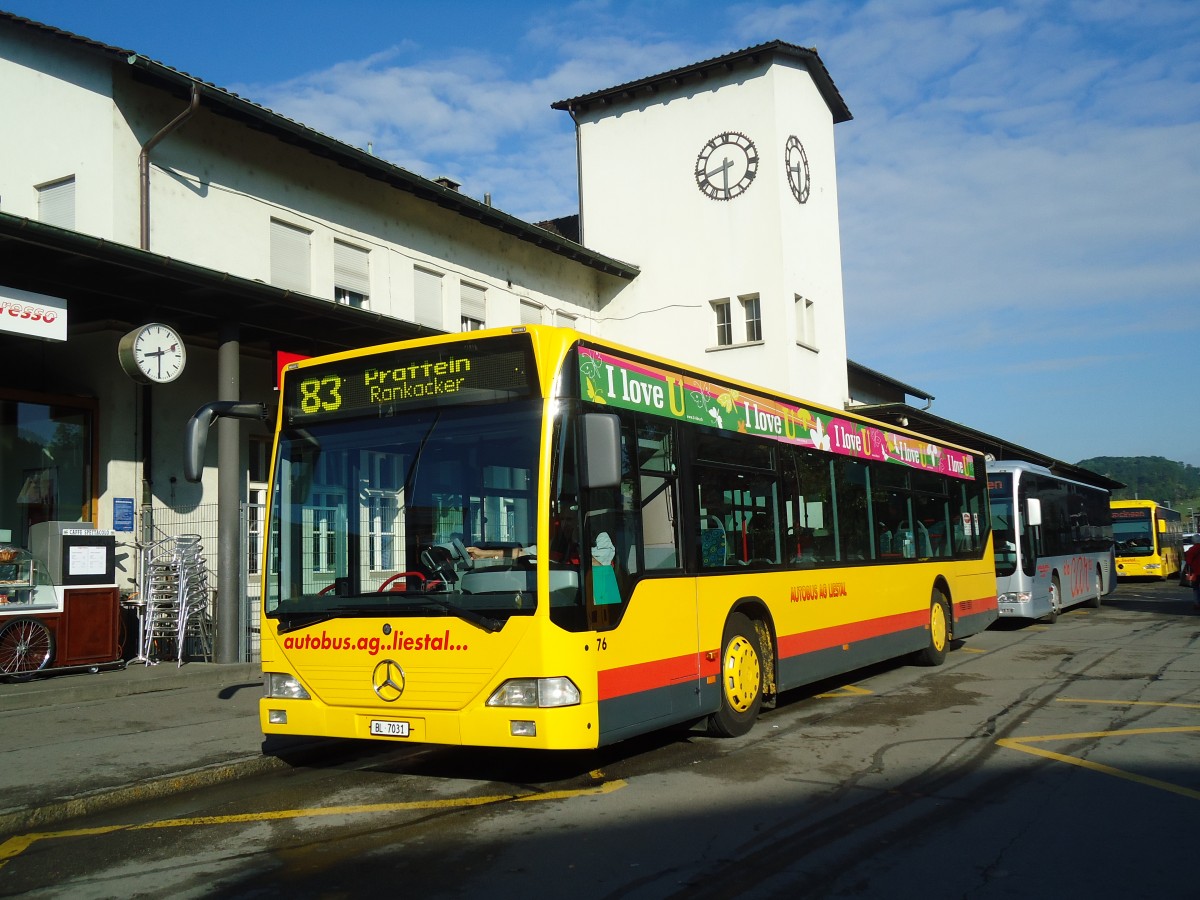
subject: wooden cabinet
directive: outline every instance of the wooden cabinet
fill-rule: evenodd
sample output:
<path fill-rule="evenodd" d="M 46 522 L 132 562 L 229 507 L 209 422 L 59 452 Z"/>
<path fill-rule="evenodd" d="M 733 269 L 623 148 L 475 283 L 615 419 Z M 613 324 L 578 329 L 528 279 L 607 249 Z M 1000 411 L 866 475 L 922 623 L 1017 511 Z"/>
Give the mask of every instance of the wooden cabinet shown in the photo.
<path fill-rule="evenodd" d="M 121 658 L 119 637 L 120 617 L 119 595 L 117 587 L 97 588 L 64 588 L 64 608 L 58 628 L 58 648 L 53 666 L 71 666 L 110 662 Z"/>

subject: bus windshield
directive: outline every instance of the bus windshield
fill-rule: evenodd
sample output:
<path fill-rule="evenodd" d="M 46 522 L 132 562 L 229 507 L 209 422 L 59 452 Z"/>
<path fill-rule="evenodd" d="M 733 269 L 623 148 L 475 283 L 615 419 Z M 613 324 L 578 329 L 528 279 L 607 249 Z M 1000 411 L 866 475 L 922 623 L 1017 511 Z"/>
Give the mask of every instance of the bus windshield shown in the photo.
<path fill-rule="evenodd" d="M 536 605 L 533 570 L 510 558 L 489 575 L 468 556 L 467 547 L 500 549 L 526 547 L 534 542 L 541 402 L 534 397 L 495 404 L 404 408 L 386 417 L 328 419 L 280 429 L 267 555 L 268 565 L 264 602 L 267 614 L 280 619 L 280 630 L 303 627 L 328 618 L 361 615 L 457 615 L 493 631 L 512 615 L 530 615 Z"/>
<path fill-rule="evenodd" d="M 1153 555 L 1156 551 L 1150 509 L 1126 509 L 1113 514 L 1113 528 L 1117 554 L 1123 556 Z"/>
<path fill-rule="evenodd" d="M 996 574 L 1001 577 L 1010 576 L 1015 572 L 1017 563 L 1017 551 L 1012 484 L 1012 475 L 1008 473 L 988 473 L 991 524 L 992 522 Z"/>

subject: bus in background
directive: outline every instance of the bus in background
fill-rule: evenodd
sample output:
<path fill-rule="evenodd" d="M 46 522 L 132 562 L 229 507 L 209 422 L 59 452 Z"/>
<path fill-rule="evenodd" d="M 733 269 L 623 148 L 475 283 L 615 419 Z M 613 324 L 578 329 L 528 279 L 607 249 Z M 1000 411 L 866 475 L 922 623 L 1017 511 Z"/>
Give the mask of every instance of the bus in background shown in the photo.
<path fill-rule="evenodd" d="M 260 644 L 266 691 L 259 714 L 264 733 L 541 749 L 590 749 L 670 725 L 705 722 L 715 737 L 744 734 L 782 691 L 899 656 L 936 666 L 953 641 L 985 629 L 998 615 L 983 457 L 838 410 L 816 406 L 559 328 L 528 326 L 425 338 L 290 363 L 283 374 L 266 524 Z M 260 416 L 261 406 L 223 402 L 202 407 L 189 425 L 188 478 L 199 478 L 206 426 L 218 415 Z"/>
<path fill-rule="evenodd" d="M 997 461 L 986 464 L 996 567 L 999 617 L 1006 618 L 1041 619 L 1053 624 L 1062 610 L 1081 603 L 1093 608 L 1101 606 L 1102 598 L 1116 587 L 1116 579 L 1109 491 L 1058 476 L 1045 467 L 1021 461 Z"/>
<path fill-rule="evenodd" d="M 1116 547 L 1117 575 L 1122 578 L 1151 577 L 1165 580 L 1180 571 L 1182 563 L 1184 527 L 1180 512 L 1150 500 L 1115 500 L 1111 503 Z"/>

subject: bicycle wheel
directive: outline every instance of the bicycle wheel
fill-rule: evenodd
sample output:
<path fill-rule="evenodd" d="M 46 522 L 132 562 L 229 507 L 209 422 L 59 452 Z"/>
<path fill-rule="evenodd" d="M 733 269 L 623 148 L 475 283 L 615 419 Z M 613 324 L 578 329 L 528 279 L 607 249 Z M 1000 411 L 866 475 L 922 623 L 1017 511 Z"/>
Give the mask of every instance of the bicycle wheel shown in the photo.
<path fill-rule="evenodd" d="M 45 668 L 53 660 L 55 649 L 54 637 L 49 628 L 42 622 L 31 618 L 19 618 L 9 622 L 0 629 L 0 673 L 17 676 L 30 674 Z"/>

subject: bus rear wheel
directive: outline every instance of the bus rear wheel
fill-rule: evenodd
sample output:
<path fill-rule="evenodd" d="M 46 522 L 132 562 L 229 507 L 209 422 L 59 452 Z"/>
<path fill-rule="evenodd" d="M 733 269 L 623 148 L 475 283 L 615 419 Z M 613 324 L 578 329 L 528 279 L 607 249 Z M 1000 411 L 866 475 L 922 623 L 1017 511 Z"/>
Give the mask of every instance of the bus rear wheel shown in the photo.
<path fill-rule="evenodd" d="M 925 648 L 916 653 L 914 659 L 918 665 L 929 666 L 940 666 L 944 661 L 952 635 L 949 605 L 946 598 L 939 589 L 935 588 L 932 593 L 929 611 L 928 642 Z"/>
<path fill-rule="evenodd" d="M 1100 608 L 1102 604 L 1102 593 L 1103 589 L 1102 574 L 1098 568 L 1095 573 L 1094 584 L 1095 596 L 1087 600 L 1085 606 L 1089 608 Z"/>
<path fill-rule="evenodd" d="M 717 737 L 736 737 L 746 734 L 754 724 L 761 708 L 763 697 L 763 656 L 758 636 L 749 618 L 743 614 L 734 612 L 727 621 L 722 638 L 720 707 L 719 711 L 710 715 L 707 728 L 709 735 Z"/>

